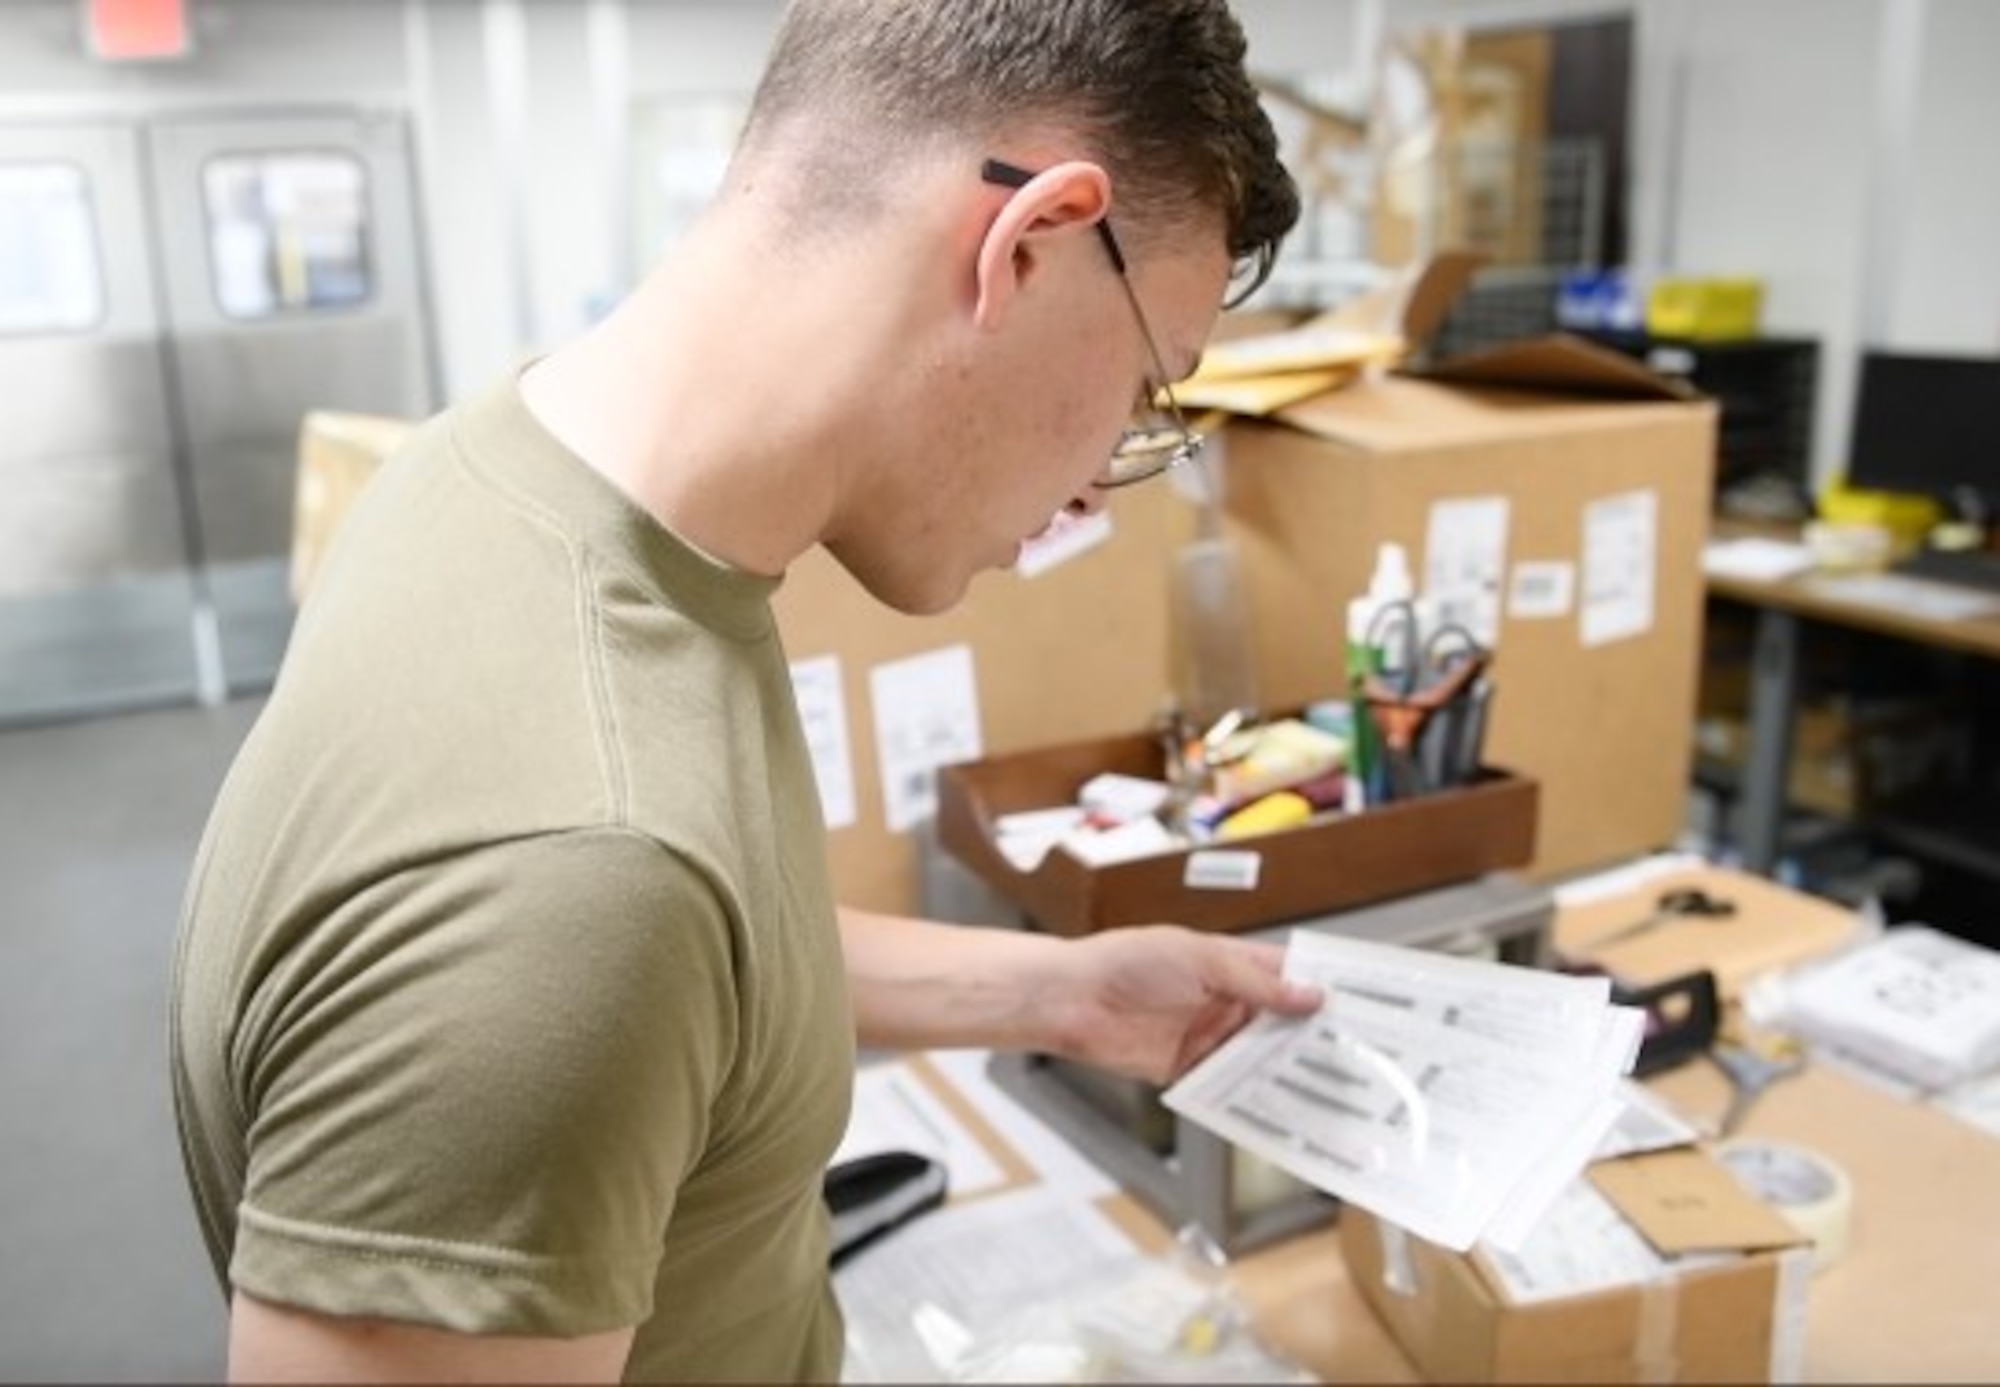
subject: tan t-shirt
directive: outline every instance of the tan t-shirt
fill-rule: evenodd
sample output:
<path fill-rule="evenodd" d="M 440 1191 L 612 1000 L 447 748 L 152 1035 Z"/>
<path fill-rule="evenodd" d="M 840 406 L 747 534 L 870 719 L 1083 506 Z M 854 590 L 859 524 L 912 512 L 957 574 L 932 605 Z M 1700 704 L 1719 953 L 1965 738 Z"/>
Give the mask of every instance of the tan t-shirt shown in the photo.
<path fill-rule="evenodd" d="M 821 1175 L 847 1118 L 854 1045 L 817 796 L 769 599 L 776 582 L 729 571 L 677 540 L 538 428 L 511 381 L 425 426 L 374 482 L 345 526 L 299 624 L 279 680 L 215 807 L 187 898 L 176 968 L 173 1077 L 185 1159 L 217 1271 L 249 1294 L 330 1314 L 383 1316 L 477 1333 L 574 1335 L 639 1324 L 630 1378 L 825 1380 L 838 1375 L 841 1332 L 828 1280 Z"/>

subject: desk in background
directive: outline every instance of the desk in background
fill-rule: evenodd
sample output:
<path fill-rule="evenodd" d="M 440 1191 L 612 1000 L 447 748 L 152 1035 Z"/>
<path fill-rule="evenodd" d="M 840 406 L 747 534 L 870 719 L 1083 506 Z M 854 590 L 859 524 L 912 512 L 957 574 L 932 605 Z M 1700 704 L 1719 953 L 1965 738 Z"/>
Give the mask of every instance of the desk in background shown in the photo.
<path fill-rule="evenodd" d="M 1775 579 L 1710 574 L 1705 581 L 1709 597 L 1742 604 L 1755 611 L 1748 743 L 1738 815 L 1738 840 L 1744 865 L 1755 872 L 1769 872 L 1777 862 L 1786 804 L 1800 676 L 1802 626 L 1810 621 L 1987 659 L 2000 660 L 2000 610 L 1976 617 L 1934 616 L 1914 605 L 1856 598 L 1851 587 L 1831 575 L 1811 574 Z M 1729 538 L 1746 531 L 1725 523 L 1717 525 L 1717 538 Z M 1938 583 L 1934 589 L 1947 598 L 1964 592 Z"/>

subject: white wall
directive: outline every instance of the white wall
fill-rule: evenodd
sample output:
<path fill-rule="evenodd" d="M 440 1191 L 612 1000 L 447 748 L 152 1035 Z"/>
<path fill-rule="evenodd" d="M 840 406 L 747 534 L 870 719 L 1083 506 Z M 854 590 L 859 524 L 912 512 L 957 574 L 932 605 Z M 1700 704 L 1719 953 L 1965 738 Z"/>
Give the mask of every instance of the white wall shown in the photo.
<path fill-rule="evenodd" d="M 0 0 L 0 115 L 32 109 L 134 109 L 228 100 L 287 101 L 371 101 L 400 94 L 406 86 L 401 35 L 402 0 L 341 0 L 334 4 L 277 3 L 272 0 L 203 0 L 190 6 L 195 50 L 187 59 L 162 63 L 105 64 L 89 58 L 84 46 L 84 7 L 79 0 Z"/>
<path fill-rule="evenodd" d="M 1868 256 L 1870 163 L 1875 121 L 1880 0 L 1758 0 L 1745 4 L 1695 3 L 1675 18 L 1681 48 L 1662 42 L 1642 61 L 1642 80 L 1679 79 L 1671 112 L 1679 132 L 1672 146 L 1656 151 L 1675 166 L 1641 169 L 1656 198 L 1669 179 L 1674 206 L 1652 204 L 1641 268 L 1681 274 L 1752 275 L 1765 282 L 1764 323 L 1772 334 L 1812 336 L 1821 342 L 1819 407 L 1814 432 L 1814 472 L 1822 477 L 1837 458 L 1846 430 L 1853 350 L 1863 307 L 1863 275 Z M 1651 9 L 1650 21 L 1672 0 Z"/>
<path fill-rule="evenodd" d="M 2000 5 L 1988 0 L 1929 0 L 1923 53 L 1921 93 L 1909 152 L 1911 201 L 1892 291 L 1886 346 L 2000 353 L 2000 151 L 1991 143 L 2000 133 Z"/>
<path fill-rule="evenodd" d="M 1647 115 L 1635 164 L 1635 262 L 1680 273 L 1752 274 L 1765 280 L 1767 330 L 1819 339 L 1822 361 L 1814 451 L 1815 476 L 1825 480 L 1843 469 L 1857 354 L 1866 345 L 1991 355 L 2000 347 L 2000 161 L 1984 143 L 2000 124 L 2000 87 L 1990 76 L 2000 49 L 2000 8 L 1985 0 L 1642 0 L 1639 17 L 1639 98 Z M 1895 42 L 1900 24 L 1922 30 L 1913 72 L 1901 72 Z"/>

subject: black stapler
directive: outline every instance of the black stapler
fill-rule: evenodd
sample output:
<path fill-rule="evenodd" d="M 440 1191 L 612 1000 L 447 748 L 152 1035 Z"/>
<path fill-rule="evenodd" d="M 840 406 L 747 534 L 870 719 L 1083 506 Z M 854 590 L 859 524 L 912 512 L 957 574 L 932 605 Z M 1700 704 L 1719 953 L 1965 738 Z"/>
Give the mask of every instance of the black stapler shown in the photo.
<path fill-rule="evenodd" d="M 833 1165 L 824 1175 L 824 1194 L 831 1216 L 830 1266 L 836 1266 L 896 1228 L 943 1204 L 947 1191 L 947 1171 L 941 1162 L 915 1152 L 889 1151 L 860 1157 Z"/>

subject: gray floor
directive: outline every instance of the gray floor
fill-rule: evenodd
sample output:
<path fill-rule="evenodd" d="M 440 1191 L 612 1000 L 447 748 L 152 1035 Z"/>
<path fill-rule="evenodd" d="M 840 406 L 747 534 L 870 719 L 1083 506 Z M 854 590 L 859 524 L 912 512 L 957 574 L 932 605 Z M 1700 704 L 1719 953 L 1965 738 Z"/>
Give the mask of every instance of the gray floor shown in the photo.
<path fill-rule="evenodd" d="M 179 897 L 208 806 L 259 704 L 251 700 L 215 709 L 184 708 L 0 732 L 0 1085 L 0 1379 L 55 1381 L 214 1381 L 223 1373 L 223 1310 L 181 1181 L 165 1062 L 167 984 Z"/>

